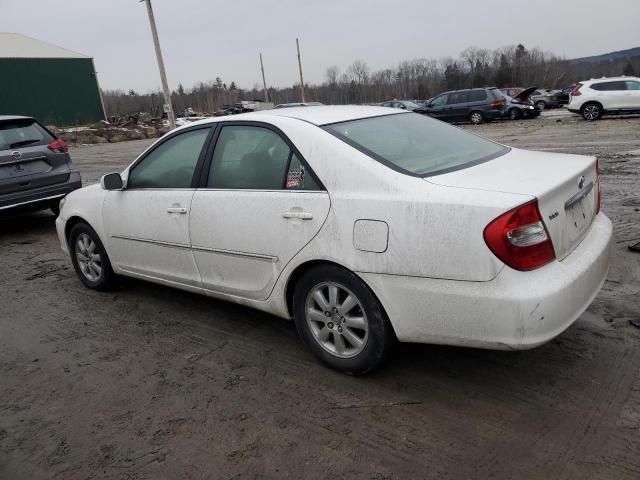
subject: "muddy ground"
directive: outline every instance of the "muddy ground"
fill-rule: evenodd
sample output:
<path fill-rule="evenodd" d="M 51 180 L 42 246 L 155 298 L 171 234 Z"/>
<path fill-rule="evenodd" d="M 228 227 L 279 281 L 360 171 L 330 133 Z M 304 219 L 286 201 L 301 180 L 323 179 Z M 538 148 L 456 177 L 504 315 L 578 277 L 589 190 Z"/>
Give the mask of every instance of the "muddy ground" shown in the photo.
<path fill-rule="evenodd" d="M 547 112 L 538 120 L 464 127 L 516 147 L 599 155 L 603 173 L 604 211 L 614 221 L 616 238 L 609 277 L 597 299 L 574 325 L 550 344 L 527 352 L 500 352 L 422 345 L 403 345 L 385 367 L 363 378 L 347 377 L 323 367 L 303 347 L 291 323 L 249 309 L 139 281 L 127 281 L 117 293 L 100 293 L 84 289 L 59 247 L 52 215 L 44 212 L 0 220 L 0 479 L 125 479 L 312 478 L 403 479 L 409 478 L 640 479 L 640 331 L 628 322 L 640 318 L 640 254 L 627 251 L 627 245 L 640 240 L 640 117 L 612 118 L 589 124 L 564 112 Z M 87 183 L 128 164 L 151 140 L 73 148 L 71 152 Z"/>

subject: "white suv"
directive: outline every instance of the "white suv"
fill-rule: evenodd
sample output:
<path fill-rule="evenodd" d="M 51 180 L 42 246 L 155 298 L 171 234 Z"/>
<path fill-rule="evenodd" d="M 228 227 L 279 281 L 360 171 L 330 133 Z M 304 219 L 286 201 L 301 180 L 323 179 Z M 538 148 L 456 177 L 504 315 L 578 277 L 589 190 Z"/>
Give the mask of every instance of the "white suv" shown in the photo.
<path fill-rule="evenodd" d="M 581 114 L 585 120 L 597 120 L 604 114 L 640 113 L 640 77 L 616 77 L 610 78 L 593 79 L 579 83 L 571 93 L 570 103 L 567 107 L 569 111 Z"/>

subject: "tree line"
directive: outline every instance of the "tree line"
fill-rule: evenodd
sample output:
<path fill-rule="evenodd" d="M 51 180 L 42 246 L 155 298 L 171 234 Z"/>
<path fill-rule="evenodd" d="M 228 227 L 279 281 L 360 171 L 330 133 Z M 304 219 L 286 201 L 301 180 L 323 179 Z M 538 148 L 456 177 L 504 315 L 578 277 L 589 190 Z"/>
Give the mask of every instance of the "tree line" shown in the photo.
<path fill-rule="evenodd" d="M 426 99 L 444 91 L 485 86 L 509 87 L 514 86 L 550 88 L 561 88 L 584 79 L 625 74 L 632 75 L 640 72 L 640 58 L 615 60 L 595 63 L 577 63 L 536 48 L 528 49 L 521 44 L 491 50 L 471 46 L 462 51 L 457 58 L 447 57 L 436 59 L 417 59 L 400 62 L 397 67 L 372 72 L 367 63 L 361 60 L 355 61 L 342 72 L 336 64 L 326 69 L 324 82 L 317 84 L 305 84 L 306 101 L 317 101 L 327 104 L 351 104 L 374 103 L 392 99 Z M 170 94 L 175 113 L 190 107 L 199 112 L 213 113 L 224 105 L 230 105 L 242 100 L 264 99 L 263 89 L 257 84 L 251 89 L 240 89 L 235 82 L 226 83 L 219 77 L 209 83 L 201 82 L 188 90 L 181 85 Z M 128 115 L 137 112 L 149 112 L 156 117 L 161 115 L 164 101 L 161 91 L 142 94 L 133 91 L 105 90 L 103 96 L 107 116 Z M 288 87 L 269 87 L 268 92 L 270 101 L 276 104 L 300 101 L 299 83 Z"/>

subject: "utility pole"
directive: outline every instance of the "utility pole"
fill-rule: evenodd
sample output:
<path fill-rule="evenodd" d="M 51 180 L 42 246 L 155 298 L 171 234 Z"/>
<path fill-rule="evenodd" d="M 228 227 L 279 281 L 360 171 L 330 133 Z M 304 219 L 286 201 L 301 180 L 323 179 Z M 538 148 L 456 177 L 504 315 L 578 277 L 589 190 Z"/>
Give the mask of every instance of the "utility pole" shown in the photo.
<path fill-rule="evenodd" d="M 260 53 L 259 56 L 263 82 L 264 96 L 265 102 L 268 103 L 269 101 L 268 91 L 265 76 L 264 68 L 263 64 L 262 53 Z"/>
<path fill-rule="evenodd" d="M 301 102 L 306 102 L 305 97 L 304 84 L 301 60 L 299 42 L 298 38 L 296 38 L 297 52 L 299 68 L 300 78 L 300 79 Z"/>
<path fill-rule="evenodd" d="M 151 4 L 151 0 L 139 0 L 146 3 L 153 40 L 162 84 L 165 103 L 164 110 L 167 114 L 169 120 L 170 128 L 175 130 L 176 126 L 174 113 L 172 109 L 171 99 L 166 74 L 160 46 L 153 12 Z"/>

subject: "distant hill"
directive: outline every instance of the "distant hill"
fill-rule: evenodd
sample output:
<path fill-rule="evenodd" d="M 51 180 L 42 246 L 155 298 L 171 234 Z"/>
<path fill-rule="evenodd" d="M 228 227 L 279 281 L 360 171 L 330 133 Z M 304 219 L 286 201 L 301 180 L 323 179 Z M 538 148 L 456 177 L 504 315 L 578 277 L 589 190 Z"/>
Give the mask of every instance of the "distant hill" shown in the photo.
<path fill-rule="evenodd" d="M 599 63 L 614 62 L 623 60 L 640 59 L 640 47 L 636 47 L 634 48 L 612 52 L 600 55 L 598 55 L 567 60 L 570 64 L 590 64 Z"/>

